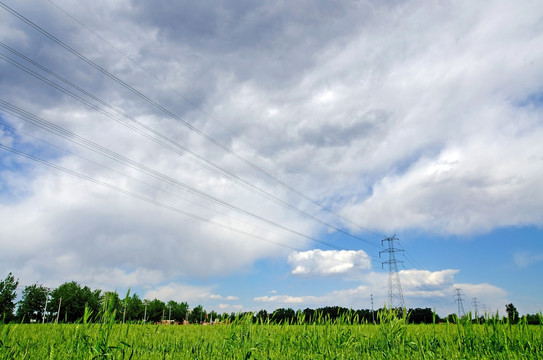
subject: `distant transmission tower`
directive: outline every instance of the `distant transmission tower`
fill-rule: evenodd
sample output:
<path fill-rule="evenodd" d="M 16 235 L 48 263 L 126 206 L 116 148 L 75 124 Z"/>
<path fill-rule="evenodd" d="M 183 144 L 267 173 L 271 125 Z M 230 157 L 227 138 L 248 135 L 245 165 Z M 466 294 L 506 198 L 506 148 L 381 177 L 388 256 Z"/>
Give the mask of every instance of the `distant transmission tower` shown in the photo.
<path fill-rule="evenodd" d="M 453 296 L 458 306 L 458 313 L 457 313 L 459 318 L 463 317 L 465 315 L 465 311 L 464 311 L 462 295 L 461 290 L 460 288 L 456 288 Z"/>
<path fill-rule="evenodd" d="M 399 308 L 403 309 L 405 306 L 398 270 L 397 264 L 403 262 L 396 259 L 395 253 L 404 251 L 394 247 L 394 241 L 399 239 L 395 235 L 392 237 L 388 237 L 382 240 L 382 245 L 387 244 L 387 248 L 379 253 L 380 258 L 383 253 L 388 253 L 388 260 L 382 262 L 383 269 L 386 263 L 388 266 L 388 286 L 389 308 Z"/>
<path fill-rule="evenodd" d="M 475 296 L 473 299 L 472 297 L 472 305 L 474 313 L 475 319 L 479 318 L 478 317 L 478 300 Z"/>

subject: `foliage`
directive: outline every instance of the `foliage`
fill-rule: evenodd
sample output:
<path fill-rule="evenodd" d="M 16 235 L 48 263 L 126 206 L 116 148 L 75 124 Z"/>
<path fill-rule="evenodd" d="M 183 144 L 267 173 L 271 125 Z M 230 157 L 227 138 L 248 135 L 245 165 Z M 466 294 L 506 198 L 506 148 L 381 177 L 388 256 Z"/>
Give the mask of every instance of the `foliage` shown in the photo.
<path fill-rule="evenodd" d="M 118 322 L 122 320 L 123 308 L 123 304 L 117 292 L 106 291 L 103 295 L 101 299 L 102 308 L 103 307 L 111 312 L 115 312 L 116 316 L 115 318 Z"/>
<path fill-rule="evenodd" d="M 147 317 L 146 321 L 153 323 L 159 322 L 162 320 L 165 313 L 166 309 L 165 303 L 163 301 L 156 299 L 154 299 L 151 301 L 146 300 L 147 306 Z"/>
<path fill-rule="evenodd" d="M 178 303 L 172 300 L 167 303 L 167 311 L 168 311 L 167 315 L 168 319 L 181 323 L 186 319 L 188 308 L 189 308 L 188 303 L 184 302 Z"/>
<path fill-rule="evenodd" d="M 206 313 L 201 304 L 197 306 L 189 312 L 189 322 L 194 324 L 198 324 L 201 323 L 206 320 Z"/>
<path fill-rule="evenodd" d="M 125 321 L 138 321 L 143 319 L 144 314 L 144 310 L 143 301 L 139 298 L 137 294 L 133 294 L 131 297 L 128 292 L 127 295 L 123 301 L 126 307 L 126 314 Z"/>
<path fill-rule="evenodd" d="M 519 314 L 515 306 L 511 303 L 506 305 L 506 311 L 508 318 L 509 322 L 513 324 L 518 322 L 519 318 Z"/>
<path fill-rule="evenodd" d="M 49 289 L 42 285 L 34 284 L 25 287 L 22 294 L 22 298 L 18 305 L 17 314 L 19 321 L 26 322 L 39 321 L 43 320 L 45 309 L 48 297 Z"/>
<path fill-rule="evenodd" d="M 524 316 L 526 322 L 531 325 L 543 325 L 543 317 L 541 317 L 541 314 L 528 314 Z"/>
<path fill-rule="evenodd" d="M 56 318 L 61 322 L 75 322 L 83 317 L 86 306 L 94 314 L 99 314 L 101 302 L 101 290 L 92 290 L 86 286 L 82 287 L 74 281 L 71 282 L 66 282 L 51 292 L 51 300 L 49 309 L 52 316 Z"/>
<path fill-rule="evenodd" d="M 0 322 L 8 322 L 14 319 L 14 314 L 16 294 L 16 289 L 18 285 L 18 280 L 15 280 L 15 278 L 10 271 L 5 280 L 0 282 Z"/>

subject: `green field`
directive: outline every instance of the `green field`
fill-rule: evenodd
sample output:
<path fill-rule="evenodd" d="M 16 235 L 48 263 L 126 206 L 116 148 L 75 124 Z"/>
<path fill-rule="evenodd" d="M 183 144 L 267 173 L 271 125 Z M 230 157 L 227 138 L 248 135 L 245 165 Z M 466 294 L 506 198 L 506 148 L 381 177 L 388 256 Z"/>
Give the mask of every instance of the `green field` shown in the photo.
<path fill-rule="evenodd" d="M 495 319 L 482 324 L 473 324 L 468 321 L 458 324 L 407 325 L 404 320 L 385 316 L 381 324 L 351 325 L 340 321 L 321 324 L 291 324 L 277 325 L 266 323 L 253 323 L 253 319 L 248 317 L 241 318 L 229 324 L 203 326 L 199 325 L 178 326 L 172 325 L 115 324 L 107 321 L 96 324 L 14 324 L 0 325 L 0 359 L 448 359 L 543 359 L 543 326 L 521 323 L 512 325 Z"/>

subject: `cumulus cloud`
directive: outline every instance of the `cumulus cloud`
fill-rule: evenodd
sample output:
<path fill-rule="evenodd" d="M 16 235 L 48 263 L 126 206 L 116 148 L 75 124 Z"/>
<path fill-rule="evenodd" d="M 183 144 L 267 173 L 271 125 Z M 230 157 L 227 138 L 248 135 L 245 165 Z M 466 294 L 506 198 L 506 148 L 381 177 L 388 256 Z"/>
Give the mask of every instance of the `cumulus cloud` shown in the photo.
<path fill-rule="evenodd" d="M 325 276 L 338 276 L 356 273 L 371 267 L 371 260 L 367 253 L 361 250 L 357 251 L 335 250 L 322 250 L 317 249 L 307 251 L 291 253 L 288 258 L 288 262 L 292 268 L 291 274 L 298 276 L 312 277 Z"/>
<path fill-rule="evenodd" d="M 285 295 L 275 295 L 273 296 L 268 296 L 256 297 L 255 296 L 254 301 L 259 302 L 265 302 L 289 304 L 299 304 L 308 302 L 309 299 L 313 299 L 314 297 L 313 296 L 309 297 L 306 296 L 302 297 L 298 297 Z"/>
<path fill-rule="evenodd" d="M 200 302 L 210 299 L 214 299 L 214 295 L 212 292 L 212 288 L 207 286 L 196 286 L 173 283 L 161 286 L 151 290 L 149 290 L 145 293 L 144 298 L 149 299 L 158 299 L 164 301 L 174 300 L 175 301 Z"/>
<path fill-rule="evenodd" d="M 543 224 L 543 193 L 539 191 L 543 170 L 543 138 L 541 92 L 543 37 L 540 27 L 541 3 L 508 1 L 436 3 L 421 1 L 394 2 L 242 3 L 228 1 L 220 6 L 203 2 L 156 2 L 122 0 L 65 3 L 65 8 L 132 60 L 124 56 L 46 2 L 34 3 L 7 1 L 15 9 L 193 126 L 350 221 L 343 223 L 225 151 L 219 149 L 165 113 L 54 44 L 5 11 L 0 11 L 0 37 L 10 46 L 209 161 L 300 209 L 346 227 L 353 222 L 380 232 L 411 229 L 442 234 L 475 234 L 501 227 Z M 295 249 L 289 258 L 293 275 L 306 277 L 341 276 L 369 269 L 369 256 L 363 252 L 303 250 L 315 246 L 306 238 L 325 233 L 323 225 L 232 182 L 157 143 L 0 60 L 1 98 L 149 168 L 230 204 L 227 208 L 179 187 L 50 134 L 2 110 L 1 118 L 22 133 L 0 130 L 1 143 L 26 150 L 82 174 L 224 226 L 214 226 L 152 205 L 2 152 L 0 179 L 0 219 L 0 271 L 19 273 L 27 281 L 89 280 L 98 287 L 130 286 L 136 283 L 155 289 L 154 296 L 176 296 L 175 286 L 155 288 L 181 278 L 202 278 L 227 275 L 248 269 L 261 258 L 282 258 Z M 404 274 L 418 287 L 451 282 L 451 269 L 438 274 Z M 303 237 L 233 210 L 238 207 L 307 236 Z M 213 296 L 209 288 L 187 293 L 198 300 L 197 291 Z M 520 254 L 516 264 L 527 263 Z M 53 148 L 40 140 L 47 141 L 62 149 Z"/>
<path fill-rule="evenodd" d="M 460 271 L 451 269 L 434 271 L 412 269 L 399 271 L 400 280 L 407 308 L 426 307 L 431 307 L 443 316 L 452 313 L 456 313 L 456 305 L 452 299 L 456 289 L 461 289 L 466 312 L 471 310 L 472 299 L 477 298 L 480 305 L 480 314 L 486 309 L 491 312 L 502 309 L 503 305 L 508 301 L 508 294 L 504 289 L 487 283 L 476 284 L 462 283 L 455 283 L 454 276 Z M 363 284 L 353 288 L 337 289 L 317 296 L 313 295 L 296 295 L 278 294 L 255 297 L 253 301 L 271 309 L 285 306 L 296 308 L 329 306 L 330 304 L 357 309 L 371 309 L 371 297 L 373 297 L 375 308 L 379 308 L 388 303 L 388 275 L 384 273 L 369 272 L 361 281 Z"/>

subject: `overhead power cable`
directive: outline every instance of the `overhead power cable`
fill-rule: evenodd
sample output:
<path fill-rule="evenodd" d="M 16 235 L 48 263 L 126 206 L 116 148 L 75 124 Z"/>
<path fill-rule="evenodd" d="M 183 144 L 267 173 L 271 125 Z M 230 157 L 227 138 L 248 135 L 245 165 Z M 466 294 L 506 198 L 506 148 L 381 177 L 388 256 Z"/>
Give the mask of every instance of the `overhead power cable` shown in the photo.
<path fill-rule="evenodd" d="M 180 196 L 179 194 L 173 192 L 141 180 L 117 170 L 78 154 L 50 142 L 18 129 L 16 129 L 4 122 L 0 121 L 1 126 L 14 132 L 22 134 L 46 145 L 57 149 L 65 153 L 79 158 L 109 171 L 115 173 L 133 181 L 155 190 L 177 198 L 190 204 L 213 212 L 217 214 L 225 216 L 231 219 L 264 231 L 279 235 L 279 233 L 273 231 L 268 228 L 264 228 L 260 226 L 237 217 L 233 217 L 231 213 L 227 213 L 211 207 L 207 206 L 200 202 L 196 202 Z"/>
<path fill-rule="evenodd" d="M 0 58 L 45 83 L 81 102 L 111 119 L 127 127 L 141 135 L 161 145 L 177 154 L 186 158 L 193 162 L 218 175 L 233 182 L 242 187 L 292 210 L 323 225 L 330 227 L 337 231 L 376 247 L 379 247 L 374 243 L 345 231 L 320 219 L 313 215 L 242 179 L 225 169 L 191 151 L 174 140 L 164 135 L 113 106 L 96 96 L 90 93 L 68 80 L 31 59 L 0 41 L 0 46 L 28 62 L 99 103 L 156 136 L 151 135 L 115 116 L 83 98 L 46 78 L 18 62 L 0 53 Z"/>
<path fill-rule="evenodd" d="M 251 148 L 255 149 L 255 146 L 235 132 L 216 117 L 203 109 L 181 93 L 172 87 L 162 79 L 141 65 L 136 61 L 88 26 L 67 11 L 59 5 L 51 0 L 46 0 L 69 18 L 105 43 L 130 62 L 135 66 L 146 73 L 154 79 L 162 84 L 170 91 L 174 93 L 203 114 L 225 128 L 233 135 L 237 135 L 239 139 Z M 309 197 L 302 194 L 302 197 L 308 200 L 319 208 L 324 210 L 334 215 L 344 221 L 349 223 L 355 227 L 360 228 L 373 235 L 381 237 L 387 237 L 386 235 L 380 234 L 359 225 L 339 214 L 335 212 L 327 206 L 322 205 Z M 277 164 L 277 162 L 272 158 L 270 160 Z M 258 152 L 254 152 L 259 156 Z"/>
<path fill-rule="evenodd" d="M 197 220 L 203 222 L 219 227 L 259 240 L 300 252 L 303 252 L 304 250 L 279 242 L 267 239 L 262 237 L 203 217 L 163 203 L 153 199 L 116 186 L 96 179 L 76 171 L 69 169 L 36 156 L 7 146 L 0 143 L 0 148 L 20 156 L 42 164 L 90 182 L 148 203 L 183 215 Z M 328 259 L 328 261 L 333 261 L 339 263 L 344 263 L 352 265 L 352 263 L 339 259 Z M 334 247 L 330 243 L 329 247 Z"/>
<path fill-rule="evenodd" d="M 245 210 L 202 191 L 194 187 L 177 180 L 139 163 L 100 145 L 39 117 L 1 99 L 0 100 L 0 108 L 14 116 L 55 134 L 108 158 L 146 174 L 159 180 L 174 186 L 182 188 L 194 194 L 235 211 L 264 222 L 314 242 L 320 243 L 332 248 L 339 249 L 338 247 L 290 228 L 268 219 Z"/>
<path fill-rule="evenodd" d="M 312 203 L 319 208 L 323 207 L 312 199 L 278 178 L 258 166 L 237 153 L 231 149 L 195 127 L 180 117 L 119 78 L 107 70 L 86 57 L 73 48 L 62 41 L 4 3 L 0 2 L 1 7 L 42 34 L 74 55 L 89 65 L 108 77 L 171 118 L 174 119 L 216 146 L 222 150 L 236 158 L 259 173 L 274 181 L 284 187 L 295 193 L 299 196 Z M 330 224 L 326 224 L 335 230 L 353 238 L 366 242 L 368 241 Z"/>
<path fill-rule="evenodd" d="M 48 166 L 55 169 L 69 174 L 93 183 L 101 186 L 132 197 L 146 202 L 153 205 L 190 217 L 199 221 L 211 224 L 218 227 L 224 228 L 231 231 L 280 246 L 299 251 L 304 251 L 297 248 L 281 243 L 270 240 L 229 226 L 188 212 L 183 210 L 163 203 L 142 195 L 126 190 L 105 182 L 101 181 L 51 162 L 35 156 L 4 145 L 0 143 L 0 148 L 26 158 L 31 160 Z"/>

